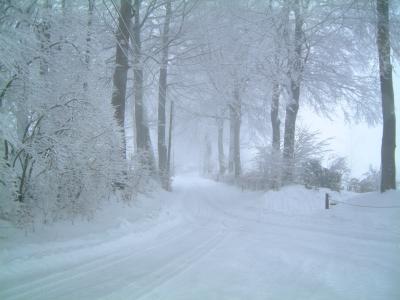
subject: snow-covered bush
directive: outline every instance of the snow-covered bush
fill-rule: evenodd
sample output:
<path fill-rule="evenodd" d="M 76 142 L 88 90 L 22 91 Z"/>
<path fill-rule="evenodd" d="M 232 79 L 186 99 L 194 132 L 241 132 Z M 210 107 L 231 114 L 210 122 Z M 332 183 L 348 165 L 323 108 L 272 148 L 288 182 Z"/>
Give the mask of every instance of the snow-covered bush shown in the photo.
<path fill-rule="evenodd" d="M 313 182 L 318 176 L 317 172 L 322 172 L 322 170 L 312 169 L 315 161 L 321 169 L 320 162 L 325 154 L 329 152 L 328 147 L 328 139 L 320 139 L 318 131 L 312 131 L 303 127 L 299 127 L 296 132 L 295 141 L 295 150 L 293 162 L 290 163 L 294 170 L 294 183 L 316 186 L 320 186 L 320 183 L 317 184 Z M 289 164 L 285 162 L 280 152 L 274 151 L 270 145 L 265 147 L 259 147 L 254 161 L 255 165 L 255 169 L 251 176 L 248 176 L 246 181 L 249 186 L 252 178 L 258 182 L 262 177 L 264 184 L 254 182 L 252 185 L 263 186 L 263 190 L 269 188 L 278 189 L 282 184 L 282 175 L 285 169 Z M 332 174 L 328 175 L 332 188 L 334 186 L 333 181 L 335 169 L 340 167 L 332 164 Z"/>
<path fill-rule="evenodd" d="M 321 139 L 319 131 L 312 131 L 307 128 L 299 126 L 296 130 L 295 140 L 294 159 L 293 165 L 294 171 L 294 182 L 296 183 L 303 184 L 304 180 L 303 181 L 304 168 L 310 160 L 316 160 L 321 161 L 323 158 L 330 150 L 328 149 L 329 139 Z"/>
<path fill-rule="evenodd" d="M 345 161 L 341 158 L 334 161 L 328 169 L 322 166 L 320 161 L 316 159 L 312 159 L 303 164 L 303 174 L 302 178 L 304 186 L 307 188 L 318 188 L 323 187 L 328 188 L 335 191 L 340 191 L 342 188 L 342 179 L 347 171 L 347 169 L 345 165 Z"/>
<path fill-rule="evenodd" d="M 281 181 L 282 169 L 283 167 L 281 154 L 276 152 L 272 151 L 272 147 L 266 146 L 268 147 L 258 147 L 256 156 L 254 161 L 256 166 L 256 170 L 253 173 L 248 179 L 252 178 L 259 182 L 261 177 L 264 182 L 264 189 L 272 188 L 273 189 L 278 189 L 281 185 Z M 260 186 L 260 183 L 254 182 L 254 185 Z"/>
<path fill-rule="evenodd" d="M 349 182 L 348 181 L 347 190 L 359 193 L 364 193 L 369 192 L 378 191 L 380 187 L 380 172 L 372 167 L 373 166 L 370 166 L 368 172 L 364 173 L 362 178 L 361 179 L 355 178 L 351 178 Z"/>
<path fill-rule="evenodd" d="M 321 187 L 321 179 L 323 175 L 323 169 L 319 160 L 315 159 L 311 159 L 303 164 L 303 181 L 306 188 L 316 188 Z"/>
<path fill-rule="evenodd" d="M 136 194 L 141 193 L 147 193 L 154 188 L 158 178 L 155 175 L 155 165 L 147 163 L 155 158 L 149 160 L 149 156 L 153 154 L 151 153 L 141 152 L 137 151 L 131 158 L 129 162 L 129 170 L 127 174 L 125 193 L 129 193 L 128 194 L 130 198 L 134 198 Z"/>

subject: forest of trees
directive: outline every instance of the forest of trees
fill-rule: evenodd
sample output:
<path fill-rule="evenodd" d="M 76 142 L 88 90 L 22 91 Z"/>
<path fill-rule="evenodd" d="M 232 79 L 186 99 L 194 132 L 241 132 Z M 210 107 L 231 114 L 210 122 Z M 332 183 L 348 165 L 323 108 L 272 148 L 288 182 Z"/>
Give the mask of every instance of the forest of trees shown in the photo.
<path fill-rule="evenodd" d="M 396 188 L 395 146 L 396 128 L 392 71 L 392 64 L 400 56 L 400 2 L 392 0 L 130 0 L 0 0 L 0 217 L 22 226 L 32 224 L 38 217 L 44 222 L 78 218 L 90 218 L 103 203 L 110 200 L 133 201 L 137 195 L 159 186 L 167 190 L 171 189 L 172 166 L 175 131 L 196 122 L 203 137 L 203 174 L 239 185 L 267 189 L 278 189 L 284 185 L 299 183 L 309 186 L 323 186 L 337 190 L 343 187 L 342 178 L 348 171 L 344 158 L 337 157 L 322 167 L 329 142 L 318 137 L 318 128 L 304 128 L 297 121 L 298 111 L 307 106 L 322 116 L 331 118 L 343 114 L 348 122 L 383 123 L 380 191 Z M 257 146 L 253 167 L 244 168 L 241 153 L 244 139 Z M 215 163 L 211 153 L 214 148 L 218 150 Z"/>

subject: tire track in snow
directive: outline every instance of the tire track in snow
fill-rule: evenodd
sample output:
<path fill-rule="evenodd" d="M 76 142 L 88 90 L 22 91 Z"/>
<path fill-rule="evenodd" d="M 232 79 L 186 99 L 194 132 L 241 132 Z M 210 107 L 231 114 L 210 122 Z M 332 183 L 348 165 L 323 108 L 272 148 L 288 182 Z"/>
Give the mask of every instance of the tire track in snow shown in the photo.
<path fill-rule="evenodd" d="M 226 230 L 222 229 L 221 230 L 206 240 L 202 242 L 195 248 L 188 253 L 174 258 L 165 265 L 134 282 L 125 287 L 124 290 L 119 292 L 110 294 L 102 298 L 102 300 L 121 299 L 133 299 L 137 300 L 142 299 L 149 295 L 156 289 L 162 285 L 172 280 L 197 263 L 215 250 L 230 235 Z"/>
<path fill-rule="evenodd" d="M 172 245 L 173 252 L 168 256 L 162 258 L 161 263 L 158 264 L 144 274 L 137 273 L 135 269 L 140 261 L 150 258 L 156 259 L 155 254 L 160 253 L 162 254 L 165 249 L 162 245 L 155 247 L 155 253 L 146 253 L 141 256 L 136 253 L 112 262 L 108 265 L 88 270 L 59 281 L 36 287 L 27 291 L 23 294 L 19 294 L 9 299 L 27 299 L 31 300 L 38 299 L 99 299 L 104 295 L 116 290 L 122 291 L 126 291 L 126 295 L 121 297 L 117 294 L 112 293 L 112 296 L 104 299 L 138 299 L 131 296 L 134 294 L 138 297 L 148 293 L 162 283 L 171 279 L 192 265 L 216 247 L 224 238 L 224 234 L 222 230 L 216 233 L 210 233 L 210 229 L 204 230 L 202 228 L 197 231 L 193 231 L 187 234 L 188 235 L 180 239 L 184 243 L 185 248 L 189 248 L 188 251 L 182 251 Z M 116 270 L 123 266 L 125 268 L 130 265 L 132 272 L 123 275 L 130 281 L 121 286 L 121 275 Z M 87 284 L 83 287 L 78 287 L 79 283 L 75 280 L 83 280 L 89 278 L 96 280 L 91 284 Z M 65 281 L 71 284 L 75 288 L 66 290 Z M 116 278 L 104 276 L 104 274 L 119 274 Z M 107 285 L 110 289 L 104 290 L 101 285 Z M 191 243 L 187 243 L 188 236 L 192 237 Z M 129 278 L 138 278 L 134 282 Z"/>
<path fill-rule="evenodd" d="M 132 257 L 167 246 L 185 237 L 193 235 L 194 229 L 187 229 L 181 234 L 175 234 L 164 240 L 157 240 L 150 246 L 134 251 L 128 255 L 123 254 L 124 256 L 119 257 L 119 253 L 107 253 L 106 255 L 81 263 L 77 266 L 68 266 L 68 269 L 55 272 L 37 279 L 8 288 L 3 287 L 0 292 L 0 299 L 25 299 L 22 297 L 29 295 L 29 299 L 32 299 L 34 292 L 40 292 L 47 288 L 54 288 L 64 283 L 77 278 L 83 277 L 89 273 L 98 272 L 116 264 L 128 260 Z M 119 250 L 119 252 L 127 252 L 126 248 Z M 72 273 L 72 275 L 65 276 L 67 273 Z M 137 245 L 138 248 L 141 245 Z"/>

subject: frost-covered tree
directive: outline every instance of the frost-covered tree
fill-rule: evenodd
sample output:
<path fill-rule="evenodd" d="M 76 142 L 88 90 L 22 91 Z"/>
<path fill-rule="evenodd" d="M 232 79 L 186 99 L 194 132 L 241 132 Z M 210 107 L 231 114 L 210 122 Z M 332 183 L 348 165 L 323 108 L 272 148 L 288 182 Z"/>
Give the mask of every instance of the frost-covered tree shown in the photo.
<path fill-rule="evenodd" d="M 30 224 L 41 218 L 44 222 L 81 217 L 89 217 L 112 195 L 115 182 L 123 182 L 122 173 L 127 167 L 119 153 L 123 140 L 110 103 L 111 93 L 103 79 L 107 77 L 102 45 L 105 39 L 113 39 L 104 29 L 100 19 L 90 19 L 90 7 L 85 7 L 75 2 L 70 2 L 63 6 L 38 5 L 35 1 L 16 2 L 1 2 L 1 45 L 0 53 L 1 99 L 1 121 L 0 138 L 2 142 L 0 164 L 0 192 L 1 196 L 0 217 L 18 224 Z M 90 31 L 90 40 L 86 37 Z"/>
<path fill-rule="evenodd" d="M 326 5 L 320 2 L 295 0 L 291 4 L 293 22 L 292 29 L 292 43 L 288 46 L 293 50 L 289 53 L 288 76 L 286 87 L 289 101 L 286 106 L 284 156 L 288 164 L 285 177 L 290 181 L 292 166 L 290 162 L 293 158 L 293 133 L 295 129 L 296 117 L 299 108 L 300 100 L 312 105 L 317 112 L 327 115 L 341 107 L 348 119 L 358 119 L 362 118 L 375 123 L 379 118 L 378 113 L 378 103 L 376 99 L 377 87 L 373 68 L 371 68 L 371 53 L 357 31 L 360 20 L 352 18 L 354 10 L 352 1 L 336 1 Z"/>
<path fill-rule="evenodd" d="M 158 111 L 158 166 L 160 174 L 161 179 L 165 188 L 168 188 L 169 176 L 167 173 L 167 160 L 168 152 L 167 154 L 166 133 L 166 110 L 167 88 L 168 64 L 168 60 L 170 36 L 170 26 L 172 10 L 171 5 L 171 0 L 167 0 L 165 6 L 165 16 L 161 38 L 161 61 L 159 79 Z"/>
<path fill-rule="evenodd" d="M 182 45 L 186 39 L 182 35 L 182 31 L 184 26 L 185 20 L 194 4 L 192 4 L 185 0 L 165 0 L 164 7 L 165 12 L 163 13 L 160 31 L 159 44 L 160 59 L 159 66 L 158 89 L 157 134 L 158 141 L 157 145 L 158 155 L 158 168 L 162 184 L 165 189 L 170 189 L 170 167 L 168 159 L 171 155 L 170 151 L 171 143 L 169 142 L 167 147 L 167 125 L 166 110 L 168 101 L 168 80 L 170 71 L 170 67 L 177 59 L 181 54 L 176 49 L 177 44 L 184 52 L 186 47 Z M 174 100 L 171 98 L 171 114 L 170 119 L 172 119 L 173 105 Z M 172 134 L 172 129 L 170 126 L 168 140 Z"/>
<path fill-rule="evenodd" d="M 118 12 L 118 27 L 116 31 L 116 43 L 115 66 L 113 77 L 113 86 L 112 101 L 115 111 L 115 117 L 118 122 L 118 124 L 121 128 L 122 133 L 124 137 L 124 142 L 121 156 L 126 157 L 125 132 L 125 108 L 127 83 L 128 67 L 129 69 L 128 61 L 130 54 L 129 48 L 131 21 L 134 11 L 130 0 L 122 0 Z"/>
<path fill-rule="evenodd" d="M 150 130 L 148 124 L 146 109 L 144 99 L 144 55 L 142 43 L 142 36 L 146 22 L 156 8 L 160 4 L 155 0 L 146 3 L 142 0 L 134 0 L 133 7 L 135 12 L 133 24 L 131 32 L 132 37 L 131 41 L 133 52 L 133 79 L 134 109 L 135 130 L 136 136 L 136 146 L 140 156 L 144 159 L 143 163 L 148 165 L 149 169 L 153 170 L 152 174 L 156 173 L 155 159 L 151 141 Z"/>

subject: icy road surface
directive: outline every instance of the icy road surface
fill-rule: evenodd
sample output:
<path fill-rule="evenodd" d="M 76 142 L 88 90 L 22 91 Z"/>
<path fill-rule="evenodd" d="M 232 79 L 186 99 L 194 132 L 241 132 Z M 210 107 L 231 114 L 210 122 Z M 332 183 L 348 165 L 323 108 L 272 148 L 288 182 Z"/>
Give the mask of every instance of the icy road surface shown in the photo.
<path fill-rule="evenodd" d="M 175 180 L 173 193 L 156 195 L 161 203 L 145 221 L 118 219 L 114 228 L 76 234 L 69 238 L 53 239 L 28 237 L 29 243 L 0 238 L 0 299 L 59 299 L 77 300 L 88 299 L 179 299 L 183 300 L 286 299 L 400 299 L 400 209 L 358 207 L 340 203 L 329 210 L 324 210 L 323 191 L 310 191 L 300 187 L 288 187 L 279 192 L 242 192 L 237 188 L 194 177 L 180 177 Z M 383 196 L 376 194 L 357 196 L 349 194 L 334 194 L 333 198 L 350 204 L 376 206 L 398 205 L 400 193 L 392 192 Z M 84 223 L 71 226 L 80 230 Z M 63 236 L 63 227 L 56 229 Z"/>

